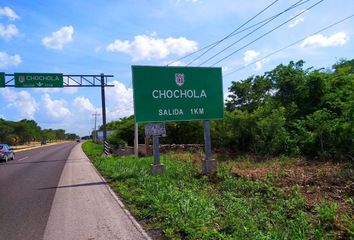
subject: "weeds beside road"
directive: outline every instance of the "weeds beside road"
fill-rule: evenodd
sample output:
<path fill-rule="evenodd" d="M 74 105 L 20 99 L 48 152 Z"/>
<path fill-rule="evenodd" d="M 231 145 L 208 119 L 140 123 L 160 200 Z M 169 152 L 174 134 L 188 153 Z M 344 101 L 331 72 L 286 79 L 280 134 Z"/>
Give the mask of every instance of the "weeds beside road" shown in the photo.
<path fill-rule="evenodd" d="M 150 233 L 154 238 L 183 239 L 339 239 L 347 239 L 353 237 L 353 203 L 349 198 L 350 210 L 338 216 L 337 209 L 337 203 L 323 200 L 313 207 L 309 208 L 302 195 L 299 185 L 291 186 L 286 192 L 270 179 L 254 179 L 235 174 L 230 166 L 230 162 L 219 164 L 217 174 L 211 177 L 200 175 L 198 165 L 194 164 L 195 159 L 187 154 L 170 154 L 161 156 L 161 161 L 165 166 L 165 172 L 161 175 L 152 175 L 149 170 L 153 158 L 115 157 L 101 158 L 102 146 L 87 142 L 82 145 L 85 152 L 89 156 L 96 167 L 109 182 L 111 186 L 123 200 L 129 209 Z"/>

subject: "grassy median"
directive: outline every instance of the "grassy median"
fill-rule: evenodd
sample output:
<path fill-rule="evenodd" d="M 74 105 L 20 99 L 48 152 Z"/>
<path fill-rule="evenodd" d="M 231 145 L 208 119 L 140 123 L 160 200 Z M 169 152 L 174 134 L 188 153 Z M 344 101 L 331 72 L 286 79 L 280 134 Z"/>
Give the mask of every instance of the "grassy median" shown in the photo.
<path fill-rule="evenodd" d="M 275 186 L 271 177 L 261 180 L 249 179 L 232 173 L 228 164 L 219 164 L 217 174 L 211 177 L 202 176 L 194 159 L 189 154 L 170 154 L 161 156 L 161 161 L 165 166 L 165 172 L 161 175 L 152 175 L 149 171 L 152 158 L 116 157 L 101 158 L 102 146 L 89 142 L 84 142 L 83 148 L 101 174 L 109 181 L 111 186 L 118 194 L 132 213 L 154 237 L 164 239 L 325 239 L 348 238 L 353 237 L 353 222 L 352 215 L 346 213 L 341 216 L 340 230 L 338 229 L 337 204 L 329 201 L 323 201 L 313 208 L 308 207 L 299 191 L 299 187 L 295 186 L 285 191 Z"/>

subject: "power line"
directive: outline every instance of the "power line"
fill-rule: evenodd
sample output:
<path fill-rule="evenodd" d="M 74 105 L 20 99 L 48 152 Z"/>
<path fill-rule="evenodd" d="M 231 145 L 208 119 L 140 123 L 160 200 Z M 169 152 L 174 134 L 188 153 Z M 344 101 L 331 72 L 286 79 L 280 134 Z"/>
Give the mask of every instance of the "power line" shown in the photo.
<path fill-rule="evenodd" d="M 196 61 L 196 60 L 200 58 L 208 52 L 210 51 L 222 42 L 227 39 L 244 26 L 250 22 L 264 12 L 273 5 L 280 0 L 276 0 L 274 1 L 259 12 L 254 16 L 238 27 L 233 31 L 225 37 L 218 41 L 210 47 L 204 52 L 200 55 L 187 64 L 187 66 L 191 64 Z M 299 0 L 302 1 L 304 0 Z"/>
<path fill-rule="evenodd" d="M 229 38 L 241 33 L 253 28 L 269 20 L 275 18 L 279 14 L 281 13 L 279 13 L 260 21 L 248 27 L 230 34 Z M 167 66 L 189 57 L 208 48 L 213 46 L 214 45 L 218 44 L 219 40 L 215 42 L 214 42 L 195 51 L 177 59 L 167 64 Z M 291 10 L 300 6 L 312 0 L 307 0 L 303 1 L 303 0 L 296 3 L 288 9 Z"/>
<path fill-rule="evenodd" d="M 236 41 L 229 45 L 225 48 L 214 55 L 203 62 L 198 66 L 200 66 L 203 64 L 207 63 L 209 61 L 213 58 L 217 56 L 225 51 L 236 44 L 237 43 L 249 36 L 253 33 L 255 32 L 272 21 L 276 18 L 288 11 L 297 4 L 303 1 L 304 0 L 299 0 L 299 1 L 283 11 L 279 13 L 265 22 L 260 26 L 255 29 L 242 37 Z"/>
<path fill-rule="evenodd" d="M 320 33 L 337 25 L 353 17 L 354 17 L 354 14 L 351 15 L 345 18 L 330 25 L 323 28 L 296 41 L 288 45 L 273 52 L 267 55 L 252 62 L 246 65 L 224 75 L 224 76 L 228 76 L 245 68 L 271 56 L 290 47 L 295 45 L 303 41 L 307 38 L 316 34 Z"/>
<path fill-rule="evenodd" d="M 213 64 L 210 66 L 215 66 L 215 65 L 228 58 L 234 54 L 250 45 L 255 42 L 269 34 L 282 26 L 286 24 L 300 15 L 314 7 L 324 1 L 325 0 L 321 0 L 304 10 L 299 13 L 293 17 L 284 22 L 267 32 L 263 34 L 259 37 L 245 45 L 235 51 L 234 51 L 225 57 L 224 57 Z M 219 52 L 208 59 L 199 65 L 199 66 L 205 63 L 213 58 L 219 54 L 221 53 Z"/>
<path fill-rule="evenodd" d="M 266 22 L 265 20 L 264 23 L 260 26 L 254 30 L 244 36 L 226 47 L 203 62 L 198 66 L 200 66 L 206 63 L 217 56 L 233 46 L 237 43 L 244 39 L 250 35 L 255 32 L 259 29 L 266 25 L 270 22 L 274 20 L 276 18 L 288 11 L 305 3 L 309 1 L 307 1 L 302 3 L 302 0 L 300 0 L 288 8 L 270 18 L 268 18 Z"/>

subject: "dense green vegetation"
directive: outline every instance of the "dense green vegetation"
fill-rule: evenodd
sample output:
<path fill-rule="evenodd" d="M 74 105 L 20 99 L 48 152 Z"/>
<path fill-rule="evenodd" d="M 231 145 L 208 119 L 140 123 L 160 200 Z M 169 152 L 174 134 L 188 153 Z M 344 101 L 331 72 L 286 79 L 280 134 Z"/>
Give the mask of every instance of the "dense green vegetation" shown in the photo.
<path fill-rule="evenodd" d="M 0 143 L 6 143 L 12 145 L 24 144 L 33 141 L 41 141 L 43 138 L 49 141 L 58 140 L 73 140 L 79 137 L 75 134 L 69 134 L 65 133 L 65 130 L 61 129 L 56 130 L 50 129 L 42 129 L 34 120 L 30 120 L 24 119 L 18 122 L 8 121 L 0 118 Z M 17 142 L 15 142 L 15 137 L 17 137 Z"/>
<path fill-rule="evenodd" d="M 324 201 L 309 209 L 296 186 L 284 192 L 275 186 L 270 177 L 264 181 L 255 180 L 234 176 L 230 173 L 229 166 L 225 162 L 219 165 L 217 174 L 211 177 L 199 175 L 200 171 L 193 162 L 190 155 L 171 154 L 162 156 L 161 160 L 167 170 L 161 175 L 154 175 L 149 172 L 152 158 L 116 157 L 101 158 L 102 146 L 89 142 L 84 142 L 83 148 L 99 171 L 109 180 L 111 186 L 122 198 L 130 210 L 144 225 L 147 230 L 162 230 L 164 238 L 171 239 L 328 239 L 353 237 L 353 223 L 350 214 L 341 214 L 341 233 L 336 226 L 337 204 Z"/>
<path fill-rule="evenodd" d="M 230 88 L 230 100 L 226 102 L 227 110 L 225 120 L 220 124 L 215 122 L 214 127 L 215 131 L 227 131 L 226 137 L 214 139 L 215 143 L 233 151 L 252 152 L 250 153 L 275 155 L 282 154 L 295 154 L 329 156 L 345 159 L 353 159 L 353 120 L 354 98 L 354 60 L 349 61 L 342 61 L 334 65 L 332 70 L 325 70 L 303 69 L 304 61 L 291 62 L 287 65 L 281 65 L 261 76 L 254 76 L 239 82 L 233 82 Z"/>
<path fill-rule="evenodd" d="M 304 61 L 291 62 L 287 65 L 279 65 L 274 69 L 261 75 L 253 76 L 243 80 L 233 82 L 229 90 L 229 98 L 226 102 L 225 117 L 223 121 L 212 121 L 211 128 L 212 143 L 214 148 L 220 148 L 224 151 L 240 153 L 246 153 L 264 156 L 290 155 L 319 156 L 326 159 L 333 158 L 345 160 L 353 160 L 354 153 L 353 138 L 354 80 L 354 59 L 349 61 L 341 61 L 334 65 L 332 69 L 322 69 L 304 68 Z M 166 124 L 167 137 L 161 139 L 161 143 L 203 143 L 203 132 L 201 122 L 175 122 Z M 132 146 L 133 141 L 134 117 L 132 116 L 108 124 L 108 129 L 117 131 L 109 140 L 114 144 L 125 142 Z M 143 126 L 139 128 L 139 140 L 143 141 Z"/>

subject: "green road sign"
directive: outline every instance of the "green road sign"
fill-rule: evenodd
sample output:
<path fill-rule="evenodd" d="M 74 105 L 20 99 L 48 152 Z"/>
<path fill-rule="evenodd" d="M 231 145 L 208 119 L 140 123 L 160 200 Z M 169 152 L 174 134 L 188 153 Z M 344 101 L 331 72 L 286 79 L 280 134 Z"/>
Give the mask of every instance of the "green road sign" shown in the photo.
<path fill-rule="evenodd" d="M 224 114 L 223 103 L 223 98 L 222 77 L 221 68 L 183 67 L 163 67 L 141 66 L 132 66 L 134 105 L 135 118 L 136 122 L 153 122 L 176 121 L 201 120 L 214 119 L 222 119 Z"/>
<path fill-rule="evenodd" d="M 0 73 L 0 87 L 3 87 L 1 88 L 5 87 L 5 73 L 1 72 Z"/>
<path fill-rule="evenodd" d="M 15 87 L 26 88 L 62 88 L 63 86 L 63 74 L 53 73 L 15 73 Z"/>

